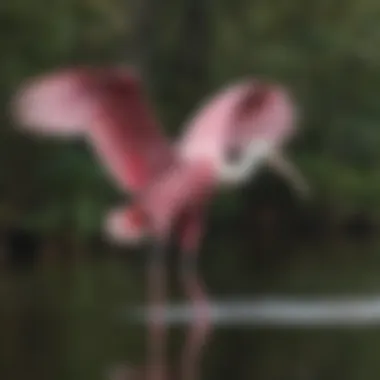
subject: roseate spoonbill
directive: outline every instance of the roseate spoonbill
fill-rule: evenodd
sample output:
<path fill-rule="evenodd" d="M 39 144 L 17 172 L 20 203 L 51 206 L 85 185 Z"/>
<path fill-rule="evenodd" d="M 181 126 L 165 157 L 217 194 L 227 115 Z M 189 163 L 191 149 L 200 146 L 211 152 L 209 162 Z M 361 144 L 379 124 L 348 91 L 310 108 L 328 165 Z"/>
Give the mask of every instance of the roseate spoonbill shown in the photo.
<path fill-rule="evenodd" d="M 176 144 L 172 146 L 160 129 L 153 112 L 143 93 L 139 78 L 132 70 L 125 68 L 93 68 L 84 67 L 64 70 L 36 78 L 24 85 L 14 99 L 14 114 L 19 123 L 36 132 L 67 137 L 82 135 L 89 139 L 97 154 L 123 191 L 132 193 L 134 204 L 130 207 L 117 209 L 108 216 L 106 224 L 107 229 L 114 238 L 130 243 L 137 242 L 151 234 L 159 240 L 165 240 L 179 214 L 184 219 L 181 244 L 186 251 L 195 251 L 200 237 L 202 214 L 205 204 L 218 184 L 236 185 L 247 179 L 261 165 L 266 162 L 276 168 L 278 172 L 285 173 L 300 190 L 305 183 L 290 163 L 279 154 L 280 149 L 293 132 L 295 119 L 294 108 L 288 94 L 281 87 L 260 82 L 249 79 L 228 87 L 209 101 L 187 124 L 184 137 Z M 235 163 L 231 163 L 228 153 L 235 151 L 243 157 Z"/>
<path fill-rule="evenodd" d="M 278 86 L 260 82 L 249 79 L 228 87 L 207 102 L 187 124 L 185 136 L 176 144 L 172 145 L 162 132 L 144 95 L 138 77 L 128 69 L 114 68 L 88 68 L 84 67 L 64 70 L 33 79 L 20 89 L 14 100 L 14 114 L 19 123 L 38 133 L 70 137 L 82 135 L 87 138 L 121 189 L 132 194 L 134 203 L 126 208 L 120 208 L 110 213 L 106 223 L 107 231 L 115 238 L 129 243 L 138 242 L 148 236 L 153 236 L 158 241 L 157 250 L 152 258 L 157 260 L 149 269 L 149 293 L 155 306 L 162 305 L 165 295 L 164 271 L 162 266 L 164 249 L 173 226 L 180 218 L 181 226 L 180 243 L 183 251 L 182 264 L 193 263 L 203 229 L 204 214 L 207 202 L 219 184 L 238 185 L 265 163 L 286 175 L 301 190 L 305 189 L 302 179 L 290 163 L 278 152 L 294 131 L 295 115 L 294 107 L 285 90 Z M 207 307 L 207 302 L 193 265 L 182 265 L 185 290 L 203 312 Z M 162 355 L 165 331 L 162 318 L 159 314 L 152 327 L 151 353 L 153 358 Z M 208 331 L 207 317 L 201 316 L 204 328 L 200 337 Z M 236 153 L 241 156 L 235 163 L 230 161 L 230 153 Z M 195 346 L 202 340 L 198 337 Z"/>

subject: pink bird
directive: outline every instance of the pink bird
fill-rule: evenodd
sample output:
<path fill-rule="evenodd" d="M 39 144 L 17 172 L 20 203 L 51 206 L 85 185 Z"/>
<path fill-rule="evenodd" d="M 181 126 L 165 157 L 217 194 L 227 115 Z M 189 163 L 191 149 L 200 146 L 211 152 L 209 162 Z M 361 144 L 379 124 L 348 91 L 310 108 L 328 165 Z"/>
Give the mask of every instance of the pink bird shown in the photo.
<path fill-rule="evenodd" d="M 179 216 L 183 222 L 180 236 L 182 248 L 187 251 L 196 251 L 202 230 L 203 210 L 211 195 L 219 184 L 239 184 L 248 178 L 265 161 L 289 176 L 296 185 L 304 186 L 302 179 L 290 164 L 277 153 L 294 131 L 295 111 L 288 94 L 280 87 L 248 79 L 228 87 L 206 103 L 187 124 L 184 137 L 174 145 L 165 137 L 144 94 L 138 77 L 132 70 L 120 68 L 90 68 L 84 67 L 64 70 L 33 79 L 22 88 L 15 98 L 14 109 L 18 122 L 35 132 L 70 137 L 81 135 L 88 139 L 101 160 L 123 191 L 131 193 L 134 199 L 132 206 L 118 209 L 111 213 L 106 222 L 108 233 L 118 240 L 133 243 L 149 236 L 165 241 Z M 235 151 L 243 157 L 236 163 L 230 162 L 229 153 Z"/>
<path fill-rule="evenodd" d="M 97 155 L 121 189 L 132 194 L 132 204 L 113 210 L 106 219 L 106 232 L 118 242 L 137 243 L 149 237 L 156 239 L 158 251 L 151 257 L 158 260 L 149 269 L 149 293 L 152 303 L 159 307 L 165 298 L 165 284 L 162 264 L 165 247 L 175 226 L 179 226 L 179 240 L 183 253 L 182 270 L 185 289 L 193 303 L 201 307 L 203 326 L 195 341 L 199 343 L 210 328 L 204 313 L 207 308 L 207 301 L 195 271 L 194 263 L 202 235 L 206 206 L 218 185 L 237 186 L 250 177 L 265 163 L 286 176 L 300 192 L 308 189 L 297 171 L 281 153 L 281 149 L 295 131 L 296 113 L 290 97 L 284 89 L 276 85 L 248 79 L 227 87 L 208 100 L 195 114 L 185 126 L 185 135 L 174 145 L 165 137 L 144 93 L 139 79 L 133 71 L 127 68 L 93 68 L 83 67 L 59 71 L 33 79 L 24 85 L 15 96 L 13 104 L 14 115 L 18 123 L 35 133 L 68 137 L 82 136 L 90 142 Z M 151 357 L 162 357 L 164 331 L 162 318 L 158 317 L 151 330 Z M 238 154 L 238 160 L 232 160 L 230 154 Z"/>

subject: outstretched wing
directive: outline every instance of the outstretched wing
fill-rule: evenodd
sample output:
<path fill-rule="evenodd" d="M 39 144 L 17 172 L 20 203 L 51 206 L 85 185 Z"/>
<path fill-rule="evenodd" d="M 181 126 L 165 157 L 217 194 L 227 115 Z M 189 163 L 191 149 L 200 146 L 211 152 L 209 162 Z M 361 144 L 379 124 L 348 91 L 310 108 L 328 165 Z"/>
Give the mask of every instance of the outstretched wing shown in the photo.
<path fill-rule="evenodd" d="M 247 86 L 238 84 L 227 88 L 219 92 L 215 95 L 207 99 L 203 103 L 196 111 L 185 125 L 183 134 L 177 146 L 178 153 L 186 159 L 192 161 L 200 159 L 206 159 L 217 165 L 223 160 L 229 131 L 231 127 L 234 114 L 235 108 L 241 98 L 242 88 L 247 88 Z"/>
<path fill-rule="evenodd" d="M 160 129 L 154 114 L 143 93 L 141 84 L 133 71 L 126 68 L 98 68 L 84 67 L 63 70 L 39 77 L 28 82 L 19 90 L 14 99 L 13 108 L 16 121 L 36 133 L 69 137 L 82 135 L 89 139 L 102 162 L 124 191 L 138 191 L 145 187 L 150 181 L 171 163 L 173 156 L 169 142 Z"/>
<path fill-rule="evenodd" d="M 212 161 L 214 165 L 218 166 L 226 161 L 228 150 L 232 148 L 243 150 L 254 140 L 265 140 L 279 146 L 293 131 L 294 108 L 288 96 L 280 87 L 249 79 L 229 86 L 204 103 L 197 111 L 185 128 L 185 133 L 178 146 L 179 153 L 189 159 L 194 160 L 203 157 Z"/>
<path fill-rule="evenodd" d="M 202 107 L 198 111 L 188 125 L 184 137 L 180 142 L 178 147 L 179 153 L 192 162 L 206 157 L 214 167 L 220 181 L 227 184 L 238 184 L 245 180 L 254 173 L 265 163 L 272 169 L 286 178 L 301 195 L 308 195 L 308 186 L 302 175 L 281 152 L 281 148 L 294 133 L 298 114 L 290 96 L 284 88 L 275 84 L 250 79 L 228 87 L 218 93 Z M 236 163 L 232 162 L 229 153 L 235 153 L 240 160 Z"/>

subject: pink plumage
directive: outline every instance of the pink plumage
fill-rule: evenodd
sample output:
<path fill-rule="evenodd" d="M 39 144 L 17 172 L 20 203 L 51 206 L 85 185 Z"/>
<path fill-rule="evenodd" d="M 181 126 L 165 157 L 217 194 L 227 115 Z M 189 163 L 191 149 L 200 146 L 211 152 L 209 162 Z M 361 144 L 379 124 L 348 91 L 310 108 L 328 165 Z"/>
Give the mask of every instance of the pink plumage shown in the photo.
<path fill-rule="evenodd" d="M 90 140 L 99 157 L 122 189 L 135 192 L 141 189 L 170 164 L 173 158 L 169 142 L 161 131 L 151 108 L 133 71 L 117 68 L 80 68 L 78 69 L 64 70 L 34 79 L 21 88 L 15 98 L 14 107 L 17 120 L 31 131 L 60 136 L 74 136 L 82 134 Z"/>
<path fill-rule="evenodd" d="M 106 220 L 106 227 L 115 240 L 123 241 L 128 233 L 128 240 L 137 242 L 147 237 L 155 237 L 166 238 L 172 227 L 179 221 L 184 232 L 183 245 L 187 247 L 193 245 L 190 236 L 196 236 L 194 221 L 201 222 L 196 216 L 203 216 L 203 209 L 215 189 L 217 182 L 212 167 L 205 162 L 200 161 L 192 165 L 180 164 L 172 167 L 137 196 L 131 206 L 121 207 L 113 211 Z M 121 232 L 125 230 L 125 235 Z M 186 225 L 189 220 L 189 226 Z"/>
<path fill-rule="evenodd" d="M 296 111 L 288 93 L 278 85 L 271 85 L 251 79 L 228 86 L 219 92 L 201 106 L 185 126 L 185 133 L 178 146 L 179 153 L 187 159 L 193 160 L 203 157 L 213 162 L 216 166 L 227 159 L 228 150 L 235 147 L 242 151 L 253 140 L 267 140 L 275 146 L 280 146 L 286 142 L 294 132 L 296 116 Z"/>
<path fill-rule="evenodd" d="M 34 79 L 27 82 L 19 91 L 13 103 L 13 113 L 17 122 L 24 127 L 34 132 L 38 132 L 42 134 L 55 135 L 71 137 L 83 134 L 90 119 L 92 108 L 90 103 L 82 93 L 80 78 L 70 71 L 65 71 L 61 73 L 34 78 Z"/>
<path fill-rule="evenodd" d="M 165 175 L 151 185 L 141 196 L 139 200 L 146 214 L 150 216 L 151 227 L 157 236 L 165 235 L 175 223 L 177 218 L 186 213 L 186 211 L 193 208 L 209 199 L 217 183 L 213 168 L 205 161 L 200 161 L 192 164 L 180 164 L 165 173 Z"/>
<path fill-rule="evenodd" d="M 219 169 L 228 163 L 228 151 L 233 148 L 238 149 L 243 155 L 257 141 L 267 141 L 273 147 L 281 147 L 292 134 L 296 113 L 288 93 L 279 86 L 250 79 L 230 85 L 206 101 L 186 124 L 184 136 L 173 146 L 164 135 L 143 91 L 138 77 L 129 68 L 73 68 L 39 77 L 27 83 L 15 96 L 14 107 L 17 120 L 32 131 L 59 136 L 83 136 L 90 141 L 100 159 L 124 191 L 131 191 L 134 196 L 133 205 L 113 210 L 106 220 L 106 228 L 115 239 L 131 242 L 139 241 L 147 235 L 159 238 L 168 234 L 178 218 L 182 216 L 183 231 L 182 245 L 195 247 L 201 234 L 200 228 L 206 204 L 218 184 L 222 179 Z"/>
<path fill-rule="evenodd" d="M 199 327 L 191 331 L 184 358 L 182 371 L 185 376 L 191 372 L 187 359 L 195 360 L 209 329 L 209 314 L 206 297 L 193 265 L 203 233 L 207 206 L 218 184 L 239 184 L 265 162 L 269 162 L 270 154 L 278 151 L 294 133 L 295 109 L 287 92 L 279 86 L 249 79 L 229 86 L 207 100 L 185 125 L 185 133 L 178 143 L 172 144 L 163 133 L 143 91 L 140 81 L 133 71 L 127 68 L 73 68 L 38 77 L 25 84 L 16 95 L 12 105 L 16 120 L 26 128 L 36 133 L 66 137 L 84 137 L 89 141 L 100 159 L 122 190 L 132 192 L 132 204 L 115 208 L 105 217 L 105 230 L 109 237 L 120 243 L 137 244 L 148 238 L 153 238 L 159 245 L 148 273 L 148 292 L 153 306 L 161 308 L 166 296 L 162 261 L 164 257 L 162 252 L 173 231 L 178 232 L 178 239 L 182 252 L 182 276 L 183 286 L 193 305 L 201 310 L 197 318 Z M 163 321 L 158 317 L 151 326 L 151 336 L 150 349 L 153 371 L 160 370 L 156 378 L 165 379 L 164 368 L 157 365 L 161 360 L 165 337 Z M 276 165 L 282 170 L 293 172 L 285 160 L 275 154 Z M 231 164 L 230 151 L 236 151 L 244 157 L 237 167 Z"/>

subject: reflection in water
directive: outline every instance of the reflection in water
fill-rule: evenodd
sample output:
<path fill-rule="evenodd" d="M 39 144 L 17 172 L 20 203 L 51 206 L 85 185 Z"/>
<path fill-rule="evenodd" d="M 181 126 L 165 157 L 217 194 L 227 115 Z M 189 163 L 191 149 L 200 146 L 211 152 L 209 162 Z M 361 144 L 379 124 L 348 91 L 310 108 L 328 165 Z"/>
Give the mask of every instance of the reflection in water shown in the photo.
<path fill-rule="evenodd" d="M 165 317 L 167 296 L 166 282 L 167 276 L 164 260 L 164 247 L 158 247 L 152 256 L 154 259 L 148 269 L 148 298 L 150 313 L 148 320 L 147 365 L 143 371 L 136 370 L 127 365 L 121 366 L 110 372 L 109 380 L 167 380 L 172 377 L 172 371 L 168 369 L 167 358 L 167 331 L 168 325 Z M 181 355 L 179 359 L 179 375 L 175 377 L 182 380 L 198 380 L 200 376 L 199 371 L 202 349 L 210 335 L 211 329 L 209 307 L 209 303 L 203 282 L 198 274 L 195 265 L 181 267 L 180 278 L 184 291 L 190 302 L 194 317 L 188 322 L 190 323 Z"/>
<path fill-rule="evenodd" d="M 352 297 L 329 297 L 313 299 L 309 298 L 283 297 L 285 298 L 267 297 L 254 300 L 214 302 L 208 304 L 208 321 L 218 326 L 224 325 L 241 327 L 243 325 L 249 326 L 290 328 L 295 327 L 317 328 L 322 327 L 343 328 L 359 326 L 380 326 L 380 296 L 369 297 L 367 295 Z M 193 318 L 193 312 L 185 305 L 183 306 L 174 306 L 166 308 L 160 317 L 168 324 L 186 323 Z"/>
<path fill-rule="evenodd" d="M 181 360 L 181 380 L 195 380 L 200 378 L 199 372 L 201 353 L 211 330 L 211 320 L 209 316 L 209 303 L 202 280 L 198 277 L 198 273 L 193 266 L 191 269 L 184 269 L 181 276 L 186 294 L 191 302 L 195 315 L 191 322 L 186 342 L 184 348 Z"/>
<path fill-rule="evenodd" d="M 153 307 L 154 315 L 148 327 L 148 333 L 147 372 L 146 376 L 147 380 L 164 380 L 167 378 L 166 351 L 166 324 L 164 318 L 164 313 L 166 298 L 166 268 L 164 260 L 165 250 L 166 246 L 158 245 L 153 253 L 151 257 L 151 262 L 148 268 L 148 302 Z"/>
<path fill-rule="evenodd" d="M 208 295 L 213 296 L 203 312 L 212 320 L 212 337 L 210 342 L 210 328 L 205 335 L 199 320 L 202 316 L 201 310 L 186 302 L 186 307 L 174 308 L 172 297 L 167 296 L 164 318 L 160 325 L 170 330 L 170 344 L 166 353 L 170 380 L 181 380 L 180 371 L 187 371 L 180 361 L 192 352 L 197 352 L 192 376 L 200 378 L 197 372 L 202 357 L 202 378 L 209 380 L 233 378 L 244 380 L 323 379 L 378 380 L 380 371 L 379 351 L 380 329 L 376 325 L 380 310 L 375 308 L 376 295 L 380 294 L 380 243 L 372 247 L 362 245 L 326 243 L 323 248 L 311 246 L 294 247 L 291 254 L 281 261 L 268 250 L 250 252 L 245 246 L 223 243 L 222 247 L 217 244 L 208 248 L 202 259 L 200 274 L 207 279 Z M 144 338 L 146 334 L 145 323 L 133 316 L 139 323 L 130 324 L 124 311 L 135 312 L 134 306 L 142 303 L 144 299 L 145 280 L 141 274 L 141 260 L 109 255 L 98 259 L 68 260 L 31 267 L 29 271 L 14 271 L 9 267 L 3 269 L 0 278 L 0 380 L 128 380 L 146 380 L 150 361 L 147 355 Z M 284 311 L 268 307 L 282 301 L 291 304 L 294 312 L 300 305 L 297 300 L 308 306 L 315 304 L 317 295 L 327 295 L 319 300 L 326 313 L 345 313 L 347 320 L 361 311 L 372 315 L 371 327 L 362 329 L 353 329 L 346 325 L 345 329 L 328 328 L 326 324 L 320 328 L 309 329 L 310 324 L 299 330 L 288 324 L 277 325 Z M 349 303 L 356 300 L 366 301 L 348 310 L 341 305 L 340 311 L 333 305 L 340 300 Z M 268 312 L 278 315 L 269 326 L 269 318 L 260 322 L 251 315 L 260 311 L 268 317 Z M 125 365 L 111 375 L 106 373 L 113 363 L 125 363 Z M 192 286 L 193 299 L 200 305 L 202 298 Z M 181 277 L 183 285 L 191 283 L 190 277 Z M 182 341 L 182 322 L 188 336 Z M 321 318 L 315 312 L 308 320 Z M 181 328 L 172 328 L 177 321 Z"/>

